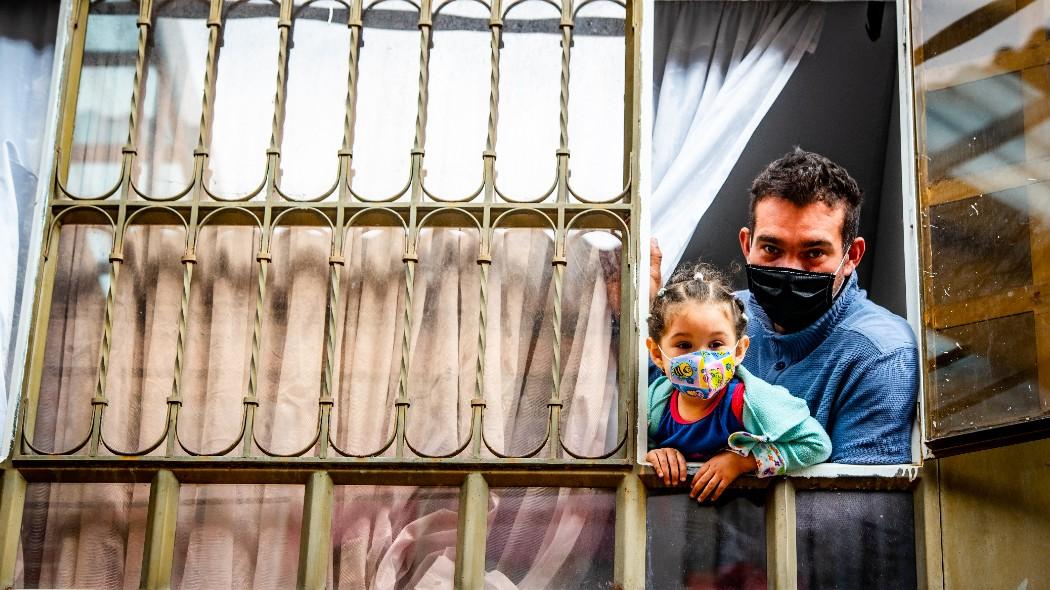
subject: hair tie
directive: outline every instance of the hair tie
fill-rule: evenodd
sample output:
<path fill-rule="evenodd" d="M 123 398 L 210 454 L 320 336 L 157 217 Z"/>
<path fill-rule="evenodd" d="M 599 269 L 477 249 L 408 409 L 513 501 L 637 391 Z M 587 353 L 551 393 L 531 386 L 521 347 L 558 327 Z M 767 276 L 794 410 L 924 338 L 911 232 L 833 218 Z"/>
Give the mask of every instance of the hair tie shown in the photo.
<path fill-rule="evenodd" d="M 693 280 L 703 281 L 704 279 L 703 273 L 699 271 L 697 271 L 693 276 Z"/>
<path fill-rule="evenodd" d="M 656 296 L 657 298 L 661 298 L 665 295 L 666 291 L 666 288 L 661 287 L 657 292 Z"/>

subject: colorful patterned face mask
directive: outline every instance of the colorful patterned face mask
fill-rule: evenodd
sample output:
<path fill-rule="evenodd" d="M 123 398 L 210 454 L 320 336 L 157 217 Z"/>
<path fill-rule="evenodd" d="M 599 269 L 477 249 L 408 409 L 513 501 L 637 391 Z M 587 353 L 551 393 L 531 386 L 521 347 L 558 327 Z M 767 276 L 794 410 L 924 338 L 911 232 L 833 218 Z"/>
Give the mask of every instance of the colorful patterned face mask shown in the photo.
<path fill-rule="evenodd" d="M 670 382 L 682 393 L 706 400 L 710 399 L 730 381 L 734 375 L 736 362 L 731 352 L 722 351 L 699 350 L 672 358 L 660 349 L 665 358 L 669 359 L 667 375 Z"/>

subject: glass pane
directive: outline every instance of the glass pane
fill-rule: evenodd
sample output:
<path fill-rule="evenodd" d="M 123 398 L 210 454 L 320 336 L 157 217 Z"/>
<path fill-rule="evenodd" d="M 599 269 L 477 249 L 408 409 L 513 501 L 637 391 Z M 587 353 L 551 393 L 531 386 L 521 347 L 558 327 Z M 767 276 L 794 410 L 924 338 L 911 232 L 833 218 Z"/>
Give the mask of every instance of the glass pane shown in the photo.
<path fill-rule="evenodd" d="M 338 172 L 338 152 L 342 145 L 346 106 L 350 34 L 347 25 L 349 15 L 347 7 L 341 2 L 330 0 L 315 1 L 305 5 L 304 0 L 296 0 L 288 67 L 288 82 L 281 148 L 281 166 L 280 187 L 285 194 L 297 199 L 318 197 L 334 185 Z"/>
<path fill-rule="evenodd" d="M 242 401 L 248 390 L 249 369 L 258 285 L 258 264 L 255 258 L 260 246 L 261 231 L 255 226 L 224 226 L 208 224 L 200 228 L 196 249 L 198 262 L 194 265 L 187 316 L 187 333 L 182 385 L 183 405 L 179 415 L 178 429 L 179 441 L 186 451 L 198 453 L 215 453 L 225 449 L 239 439 L 242 413 Z"/>
<path fill-rule="evenodd" d="M 576 193 L 588 200 L 610 200 L 623 190 L 625 89 L 625 8 L 613 2 L 601 0 L 584 5 L 578 12 L 573 33 L 569 95 L 569 139 L 571 176 L 570 185 Z"/>
<path fill-rule="evenodd" d="M 106 303 L 111 281 L 111 266 L 109 260 L 113 237 L 110 226 L 88 225 L 68 225 L 61 228 L 57 256 L 57 266 L 51 302 L 43 372 L 32 445 L 45 452 L 69 452 L 85 441 L 91 427 L 92 408 L 90 402 L 95 390 L 103 331 Z"/>
<path fill-rule="evenodd" d="M 1036 352 L 1031 343 L 1035 340 L 1036 327 L 1034 314 L 1025 313 L 986 321 L 953 327 L 937 332 L 931 342 L 937 365 L 936 379 L 931 383 L 937 404 L 929 408 L 931 424 L 937 434 L 956 434 L 1038 416 L 1043 412 L 1040 402 Z"/>
<path fill-rule="evenodd" d="M 260 350 L 259 408 L 255 435 L 258 444 L 271 453 L 291 454 L 306 450 L 306 455 L 318 430 L 322 367 L 330 274 L 329 257 L 331 252 L 332 232 L 329 227 L 276 227 L 272 233 L 270 245 L 272 260 L 267 272 L 267 281 L 263 308 Z M 319 215 L 312 215 L 318 222 L 323 223 Z"/>
<path fill-rule="evenodd" d="M 261 185 L 264 179 L 267 162 L 266 151 L 270 142 L 276 90 L 279 41 L 278 21 L 279 4 L 272 0 L 250 0 L 227 4 L 223 14 L 222 45 L 218 53 L 214 101 L 205 182 L 211 192 L 222 198 L 235 198 L 249 194 Z"/>
<path fill-rule="evenodd" d="M 506 198 L 519 201 L 537 199 L 551 188 L 556 178 L 560 128 L 561 33 L 558 27 L 560 15 L 556 8 L 539 0 L 526 0 L 511 6 L 506 13 L 502 38 L 504 45 L 500 58 L 499 115 L 497 132 L 496 185 Z"/>
<path fill-rule="evenodd" d="M 492 239 L 492 260 L 488 286 L 489 297 L 485 384 L 487 406 L 485 410 L 485 441 L 492 450 L 505 455 L 521 455 L 531 452 L 544 443 L 549 421 L 548 403 L 553 386 L 552 360 L 553 326 L 553 310 L 552 259 L 554 255 L 553 232 L 537 229 L 515 229 L 495 229 Z"/>
<path fill-rule="evenodd" d="M 490 56 L 491 33 L 488 24 L 490 12 L 482 3 L 469 0 L 453 0 L 442 5 L 434 18 L 433 48 L 431 52 L 429 93 L 424 184 L 430 193 L 443 200 L 465 198 L 479 189 L 483 180 L 483 153 L 485 149 L 489 117 L 490 77 L 491 73 Z"/>
<path fill-rule="evenodd" d="M 562 410 L 562 444 L 577 455 L 596 456 L 605 454 L 616 447 L 621 438 L 617 422 L 619 411 L 619 323 L 621 288 L 621 265 L 623 247 L 618 232 L 606 230 L 570 230 L 565 242 L 566 262 L 563 286 L 561 328 L 561 368 L 560 395 L 565 404 Z"/>
<path fill-rule="evenodd" d="M 699 504 L 685 493 L 650 490 L 647 502 L 647 588 L 663 590 L 702 588 L 722 589 L 739 588 L 748 590 L 766 588 L 765 491 L 744 492 L 731 490 L 713 504 Z"/>
<path fill-rule="evenodd" d="M 115 452 L 134 453 L 154 445 L 164 434 L 167 423 L 167 397 L 171 394 L 174 375 L 180 310 L 183 290 L 184 266 L 181 260 L 186 248 L 186 231 L 181 225 L 132 225 L 127 228 L 123 248 L 124 258 L 116 291 L 113 318 L 113 334 L 107 383 L 107 396 L 110 402 L 105 408 L 102 432 L 104 442 Z M 175 220 L 168 217 L 163 222 L 170 223 Z M 159 452 L 166 450 L 160 445 Z"/>
<path fill-rule="evenodd" d="M 358 69 L 352 187 L 355 194 L 364 199 L 375 200 L 390 198 L 406 187 L 410 175 L 411 153 L 414 144 L 419 86 L 420 34 L 418 29 L 419 13 L 415 5 L 399 0 L 385 0 L 368 8 L 363 15 L 363 28 Z"/>
<path fill-rule="evenodd" d="M 73 143 L 69 157 L 70 166 L 66 188 L 74 195 L 85 198 L 99 196 L 115 188 L 120 178 L 123 147 L 127 140 L 139 34 L 137 24 L 139 9 L 138 2 L 123 0 L 104 0 L 90 4 L 83 60 L 77 99 Z"/>
<path fill-rule="evenodd" d="M 485 587 L 529 589 L 613 589 L 613 561 L 615 538 L 615 492 L 611 490 L 556 488 L 493 488 L 491 493 L 486 550 Z"/>
<path fill-rule="evenodd" d="M 139 583 L 149 496 L 149 484 L 56 484 L 32 483 L 27 486 L 14 588 L 137 588 Z"/>
<path fill-rule="evenodd" d="M 1012 189 L 1007 191 L 952 202 L 931 207 L 930 239 L 933 251 L 939 255 L 932 260 L 931 285 L 934 299 L 938 304 L 963 303 L 1012 289 L 1020 289 L 1032 283 L 1032 261 L 1030 243 L 1030 229 L 1027 191 L 1023 189 Z M 951 322 L 950 316 L 944 319 Z"/>
<path fill-rule="evenodd" d="M 256 590 L 281 590 L 295 587 L 303 506 L 304 487 L 294 485 L 207 485 L 181 484 L 172 569 L 172 587 L 184 590 L 208 590 L 216 588 L 252 588 Z"/>
<path fill-rule="evenodd" d="M 150 31 L 151 40 L 144 80 L 144 91 L 137 131 L 134 179 L 137 190 L 149 197 L 162 198 L 175 195 L 188 189 L 193 179 L 194 165 L 194 150 L 197 144 L 202 103 L 209 30 L 206 25 L 209 9 L 208 3 L 201 0 L 170 0 L 155 4 L 153 15 L 154 24 Z"/>
<path fill-rule="evenodd" d="M 798 576 L 798 590 L 870 588 L 917 588 L 915 554 L 913 501 L 911 492 L 847 492 L 799 491 L 796 497 Z"/>
<path fill-rule="evenodd" d="M 927 358 L 927 432 L 931 448 L 946 450 L 972 444 L 984 444 L 999 434 L 978 432 L 994 427 L 1013 425 L 1050 415 L 1050 377 L 1041 375 L 1036 362 L 1050 350 L 1050 324 L 1043 315 L 1040 293 L 1050 285 L 1050 227 L 1043 220 L 1050 192 L 1046 163 L 1050 153 L 1050 74 L 1045 57 L 1050 46 L 1046 32 L 1050 17 L 1045 2 L 989 3 L 979 0 L 922 0 L 922 10 L 913 11 L 913 36 L 918 44 L 914 55 L 917 116 L 921 236 Z M 1012 429 L 1010 436 L 1024 435 L 1022 430 Z M 1022 427 L 1033 432 L 1041 425 Z"/>
<path fill-rule="evenodd" d="M 404 229 L 387 227 L 352 227 L 346 234 L 343 254 L 346 261 L 340 272 L 339 311 L 337 329 L 342 332 L 338 353 L 338 389 L 332 415 L 332 432 L 335 443 L 343 452 L 361 455 L 373 454 L 383 447 L 390 438 L 394 425 L 394 404 L 397 393 L 401 358 L 405 297 L 405 265 L 402 259 L 405 249 Z"/>
<path fill-rule="evenodd" d="M 388 588 L 452 588 L 455 563 L 459 492 L 458 488 L 434 488 L 351 486 L 340 486 L 335 489 L 332 528 L 332 551 L 330 555 L 328 587 L 333 590 L 380 590 Z"/>
<path fill-rule="evenodd" d="M 481 233 L 474 227 L 462 228 L 421 228 L 417 245 L 419 257 L 414 279 L 413 312 L 414 319 L 409 374 L 409 400 L 407 437 L 412 447 L 426 454 L 447 454 L 461 447 L 469 439 L 472 408 L 469 401 L 475 397 L 479 321 L 480 273 L 478 262 Z"/>

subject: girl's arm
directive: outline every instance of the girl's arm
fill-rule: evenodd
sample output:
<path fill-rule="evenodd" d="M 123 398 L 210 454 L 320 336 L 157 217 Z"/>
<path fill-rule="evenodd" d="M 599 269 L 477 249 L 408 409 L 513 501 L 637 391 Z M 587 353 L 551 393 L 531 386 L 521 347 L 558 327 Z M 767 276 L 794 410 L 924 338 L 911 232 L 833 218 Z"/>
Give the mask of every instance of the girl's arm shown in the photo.
<path fill-rule="evenodd" d="M 753 456 L 758 464 L 758 477 L 767 477 L 793 471 L 825 461 L 831 454 L 831 441 L 822 427 L 809 413 L 808 407 L 804 401 L 791 395 L 783 387 L 772 385 L 754 377 L 744 375 L 745 393 L 743 423 L 747 431 L 731 434 L 729 441 L 731 449 L 741 454 Z"/>

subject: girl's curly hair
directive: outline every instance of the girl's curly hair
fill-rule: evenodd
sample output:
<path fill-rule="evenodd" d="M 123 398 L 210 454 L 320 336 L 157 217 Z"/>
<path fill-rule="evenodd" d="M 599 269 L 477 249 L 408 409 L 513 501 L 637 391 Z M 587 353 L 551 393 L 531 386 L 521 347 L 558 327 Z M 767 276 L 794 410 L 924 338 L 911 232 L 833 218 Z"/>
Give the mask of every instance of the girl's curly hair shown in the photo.
<path fill-rule="evenodd" d="M 650 337 L 658 341 L 664 334 L 669 315 L 678 304 L 689 301 L 700 303 L 723 303 L 728 306 L 733 324 L 736 338 L 740 338 L 746 333 L 747 319 L 743 302 L 737 298 L 729 288 L 725 275 L 713 266 L 705 263 L 695 262 L 680 267 L 671 277 L 667 284 L 658 291 L 651 304 L 647 324 Z"/>

